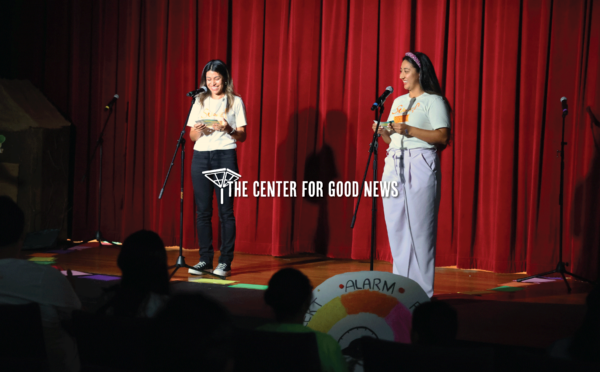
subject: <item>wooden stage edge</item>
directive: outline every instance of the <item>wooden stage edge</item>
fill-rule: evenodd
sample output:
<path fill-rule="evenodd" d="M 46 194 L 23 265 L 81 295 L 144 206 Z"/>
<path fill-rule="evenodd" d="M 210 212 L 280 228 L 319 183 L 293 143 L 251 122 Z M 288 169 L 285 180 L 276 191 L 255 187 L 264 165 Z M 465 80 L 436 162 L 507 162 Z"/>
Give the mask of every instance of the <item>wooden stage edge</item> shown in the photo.
<path fill-rule="evenodd" d="M 488 300 L 584 305 L 587 293 L 591 290 L 591 286 L 574 280 L 570 277 L 569 282 L 573 289 L 571 293 L 567 292 L 566 286 L 562 281 L 529 286 L 518 292 L 499 292 L 485 295 L 469 294 L 473 292 L 487 290 L 526 276 L 526 273 L 510 273 L 502 274 L 479 270 L 458 269 L 451 267 L 437 267 L 436 271 L 434 291 L 434 298 L 446 298 L 465 297 L 475 299 L 484 298 Z M 315 288 L 330 277 L 347 272 L 369 271 L 369 261 L 329 258 L 315 254 L 301 254 L 284 257 L 278 257 L 240 253 L 236 253 L 232 266 L 232 275 L 229 279 L 242 283 L 266 285 L 273 274 L 282 268 L 291 267 L 298 269 L 308 276 Z M 63 268 L 99 274 L 116 275 L 121 274 L 116 262 L 119 251 L 118 246 L 104 245 L 57 256 L 57 264 Z M 187 265 L 194 266 L 199 260 L 199 251 L 184 249 L 183 254 Z M 187 269 L 179 268 L 172 280 L 177 281 L 188 281 L 199 277 L 188 274 Z M 375 260 L 374 271 L 392 272 L 392 263 Z M 175 265 L 179 251 L 170 247 L 167 251 L 169 267 Z M 22 251 L 22 257 L 26 258 L 32 251 Z M 218 262 L 219 252 L 215 252 L 215 266 Z"/>
<path fill-rule="evenodd" d="M 585 298 L 593 286 L 569 279 L 572 289 L 570 294 L 562 280 L 527 286 L 515 292 L 486 291 L 525 276 L 525 273 L 498 274 L 494 272 L 436 267 L 434 300 L 446 301 L 456 309 L 459 322 L 458 340 L 470 342 L 499 344 L 544 349 L 556 340 L 571 336 L 580 325 L 585 313 Z M 232 276 L 228 278 L 240 283 L 266 285 L 274 273 L 285 267 L 293 267 L 307 275 L 314 287 L 337 274 L 369 270 L 369 261 L 333 259 L 313 254 L 303 254 L 286 257 L 277 257 L 236 253 L 232 266 Z M 273 316 L 263 299 L 263 290 L 232 288 L 225 285 L 189 282 L 199 277 L 188 274 L 187 269 L 181 267 L 172 279 L 174 292 L 189 292 L 200 293 L 210 296 L 228 308 L 242 326 L 253 327 L 272 320 Z M 121 272 L 116 263 L 120 247 L 103 245 L 56 255 L 56 264 L 63 270 L 68 269 L 90 273 L 120 276 Z M 86 309 L 93 311 L 98 305 L 104 288 L 115 281 L 104 282 L 92 280 L 79 279 L 72 282 Z M 187 265 L 194 265 L 199 261 L 198 250 L 183 250 Z M 375 261 L 374 271 L 392 272 L 392 266 L 389 262 Z M 178 250 L 167 249 L 168 265 L 175 265 L 178 255 Z M 28 258 L 34 251 L 21 251 L 21 258 Z"/>

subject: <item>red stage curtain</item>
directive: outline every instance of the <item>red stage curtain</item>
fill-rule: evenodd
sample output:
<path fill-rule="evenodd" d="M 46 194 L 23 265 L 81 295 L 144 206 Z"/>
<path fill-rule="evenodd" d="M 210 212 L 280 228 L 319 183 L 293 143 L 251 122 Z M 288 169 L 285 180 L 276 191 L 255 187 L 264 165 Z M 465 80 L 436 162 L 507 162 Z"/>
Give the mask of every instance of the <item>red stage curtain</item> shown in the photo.
<path fill-rule="evenodd" d="M 201 70 L 208 60 L 218 58 L 230 64 L 236 88 L 247 106 L 249 139 L 238 147 L 241 181 L 249 181 L 251 195 L 253 181 L 296 181 L 301 193 L 301 181 L 358 181 L 362 178 L 374 114 L 368 109 L 376 96 L 388 85 L 395 87 L 394 98 L 405 93 L 399 82 L 399 66 L 405 51 L 422 51 L 431 57 L 452 108 L 452 142 L 442 154 L 442 197 L 439 224 L 437 264 L 504 272 L 552 270 L 558 259 L 558 205 L 561 120 L 560 97 L 567 96 L 571 111 L 566 120 L 565 215 L 564 258 L 574 272 L 595 279 L 600 261 L 600 197 L 600 129 L 593 116 L 600 118 L 600 2 L 591 0 L 555 1 L 408 0 L 352 1 L 343 0 L 119 1 L 29 0 L 11 9 L 21 22 L 15 21 L 10 76 L 31 79 L 77 127 L 73 224 L 75 238 L 91 237 L 96 229 L 97 161 L 85 183 L 79 182 L 106 117 L 101 106 L 116 93 L 121 96 L 105 132 L 101 229 L 107 238 L 122 241 L 126 235 L 140 228 L 156 230 L 170 246 L 179 242 L 179 158 L 175 163 L 163 200 L 157 198 L 190 103 L 184 94 L 197 86 Z M 278 256 L 301 252 L 318 252 L 334 258 L 369 258 L 371 199 L 363 199 L 354 230 L 349 227 L 356 202 L 355 198 L 257 198 L 251 196 L 236 200 L 238 232 L 236 251 Z M 194 201 L 189 173 L 193 143 L 187 142 L 185 169 L 184 247 L 196 248 Z M 391 260 L 381 202 L 377 200 L 377 259 Z M 382 142 L 379 156 L 381 173 L 386 146 Z"/>

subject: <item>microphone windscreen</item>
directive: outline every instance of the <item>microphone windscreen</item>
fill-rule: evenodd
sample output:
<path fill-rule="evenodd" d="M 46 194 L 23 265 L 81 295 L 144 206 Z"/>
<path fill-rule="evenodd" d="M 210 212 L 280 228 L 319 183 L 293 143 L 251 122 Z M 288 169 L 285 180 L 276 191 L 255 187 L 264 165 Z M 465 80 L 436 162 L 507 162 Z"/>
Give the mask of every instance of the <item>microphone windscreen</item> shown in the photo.
<path fill-rule="evenodd" d="M 116 95 L 115 93 L 114 98 L 119 99 L 119 95 L 117 93 Z"/>

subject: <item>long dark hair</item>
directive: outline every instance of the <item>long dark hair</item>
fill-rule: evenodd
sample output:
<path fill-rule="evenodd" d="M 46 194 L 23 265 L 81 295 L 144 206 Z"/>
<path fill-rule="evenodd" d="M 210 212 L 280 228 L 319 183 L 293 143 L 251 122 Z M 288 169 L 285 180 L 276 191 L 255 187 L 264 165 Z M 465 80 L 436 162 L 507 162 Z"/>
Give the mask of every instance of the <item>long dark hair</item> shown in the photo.
<path fill-rule="evenodd" d="M 223 78 L 223 84 L 224 92 L 227 97 L 227 106 L 225 112 L 227 113 L 232 107 L 234 102 L 235 96 L 238 96 L 234 89 L 233 81 L 231 75 L 227 66 L 223 61 L 219 60 L 210 60 L 205 66 L 202 72 L 200 86 L 206 86 L 206 75 L 208 71 L 218 72 Z M 199 94 L 199 99 L 201 104 L 203 105 L 206 98 L 210 96 L 210 91 Z"/>
<path fill-rule="evenodd" d="M 424 91 L 429 94 L 441 96 L 443 98 L 449 113 L 451 110 L 450 105 L 445 97 L 438 80 L 435 70 L 431 61 L 426 54 L 419 52 L 412 52 L 418 59 L 421 65 L 420 67 L 411 57 L 405 55 L 401 61 L 408 61 L 416 69 L 419 74 L 419 81 Z"/>

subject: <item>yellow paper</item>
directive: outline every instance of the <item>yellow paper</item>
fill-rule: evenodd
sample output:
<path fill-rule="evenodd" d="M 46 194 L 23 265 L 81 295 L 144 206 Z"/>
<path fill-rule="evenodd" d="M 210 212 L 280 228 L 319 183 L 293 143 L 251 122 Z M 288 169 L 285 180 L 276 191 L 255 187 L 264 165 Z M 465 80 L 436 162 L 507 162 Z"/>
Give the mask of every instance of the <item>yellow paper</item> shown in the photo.
<path fill-rule="evenodd" d="M 214 279 L 203 278 L 197 279 L 191 279 L 191 277 L 188 281 L 190 282 L 201 283 L 218 284 L 223 285 L 233 284 L 231 283 L 236 283 L 237 281 L 228 280 Z"/>
<path fill-rule="evenodd" d="M 33 257 L 28 259 L 30 260 L 28 261 L 39 262 L 54 262 L 56 259 L 53 257 Z"/>

